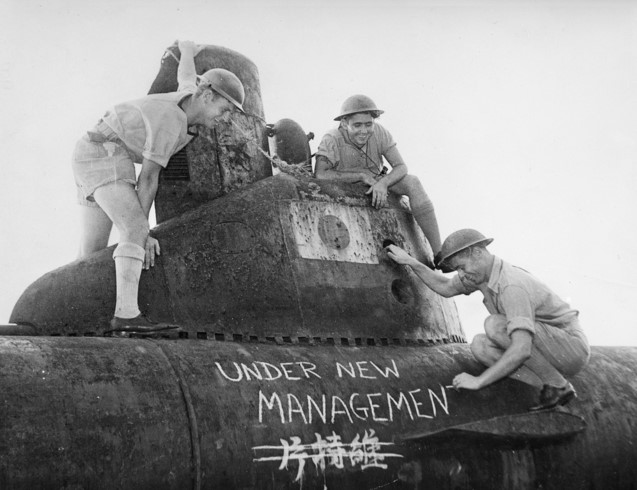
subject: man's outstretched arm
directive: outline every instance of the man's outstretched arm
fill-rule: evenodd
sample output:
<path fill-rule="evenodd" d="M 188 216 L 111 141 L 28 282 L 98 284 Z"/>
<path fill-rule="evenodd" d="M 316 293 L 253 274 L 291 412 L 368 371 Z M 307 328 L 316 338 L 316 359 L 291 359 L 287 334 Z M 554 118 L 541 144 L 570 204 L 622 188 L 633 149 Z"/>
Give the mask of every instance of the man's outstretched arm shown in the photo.
<path fill-rule="evenodd" d="M 409 266 L 420 279 L 431 289 L 438 294 L 444 297 L 450 297 L 462 294 L 466 294 L 464 290 L 459 290 L 456 282 L 449 278 L 433 270 L 410 255 L 403 249 L 395 245 L 389 245 L 386 249 L 389 257 L 396 262 L 400 264 Z"/>

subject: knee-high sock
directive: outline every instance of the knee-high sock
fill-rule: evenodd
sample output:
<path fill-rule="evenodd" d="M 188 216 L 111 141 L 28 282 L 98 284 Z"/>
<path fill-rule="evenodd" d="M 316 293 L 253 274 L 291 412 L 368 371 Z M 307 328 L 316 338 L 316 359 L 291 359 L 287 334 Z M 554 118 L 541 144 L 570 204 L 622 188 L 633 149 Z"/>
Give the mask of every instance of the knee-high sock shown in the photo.
<path fill-rule="evenodd" d="M 128 242 L 123 242 L 118 245 L 113 254 L 116 270 L 116 301 L 115 316 L 122 318 L 132 318 L 140 314 L 138 306 L 138 290 L 145 252 L 144 248 L 136 244 Z"/>
<path fill-rule="evenodd" d="M 423 202 L 418 204 L 412 202 L 412 214 L 425 235 L 433 251 L 434 255 L 440 250 L 441 242 L 437 219 L 434 211 L 434 207 L 430 200 L 427 199 Z"/>

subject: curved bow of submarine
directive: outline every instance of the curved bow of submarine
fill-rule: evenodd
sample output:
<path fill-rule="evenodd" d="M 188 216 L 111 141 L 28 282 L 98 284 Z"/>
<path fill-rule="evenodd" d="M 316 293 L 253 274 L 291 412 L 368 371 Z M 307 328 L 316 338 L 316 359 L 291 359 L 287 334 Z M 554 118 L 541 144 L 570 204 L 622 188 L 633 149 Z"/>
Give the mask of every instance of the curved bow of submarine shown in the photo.
<path fill-rule="evenodd" d="M 509 378 L 478 392 L 450 390 L 451 381 L 457 372 L 481 373 L 464 339 L 454 302 L 433 294 L 406 268 L 389 261 L 382 250 L 387 243 L 397 243 L 422 260 L 432 252 L 406 206 L 394 199 L 383 210 L 372 209 L 360 186 L 273 174 L 264 154 L 266 135 L 256 66 L 241 55 L 225 48 L 207 46 L 195 60 L 198 74 L 218 66 L 235 72 L 246 86 L 246 114 L 234 114 L 229 125 L 202 134 L 171 160 L 162 175 L 156 201 L 158 225 L 153 231 L 163 251 L 152 269 L 141 274 L 139 306 L 153 318 L 179 325 L 179 339 L 101 338 L 114 311 L 115 281 L 112 247 L 44 275 L 23 292 L 0 339 L 0 488 L 194 488 L 263 489 L 458 488 L 626 489 L 637 486 L 637 416 L 637 348 L 594 348 L 589 366 L 572 380 L 580 396 L 563 411 L 527 413 L 539 393 L 529 386 Z M 179 52 L 170 47 L 150 92 L 173 91 Z"/>

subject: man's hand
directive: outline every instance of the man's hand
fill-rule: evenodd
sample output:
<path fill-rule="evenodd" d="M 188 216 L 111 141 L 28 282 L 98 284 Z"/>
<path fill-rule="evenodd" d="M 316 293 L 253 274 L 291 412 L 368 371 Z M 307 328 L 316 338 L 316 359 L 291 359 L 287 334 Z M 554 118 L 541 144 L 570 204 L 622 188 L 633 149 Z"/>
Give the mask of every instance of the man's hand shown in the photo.
<path fill-rule="evenodd" d="M 390 245 L 385 248 L 389 257 L 390 258 L 399 264 L 404 265 L 409 265 L 414 263 L 418 261 L 401 248 L 395 245 Z"/>
<path fill-rule="evenodd" d="M 194 44 L 192 41 L 186 40 L 179 40 L 177 43 L 181 53 L 188 52 L 192 53 L 193 57 L 197 55 L 203 48 L 203 46 Z"/>
<path fill-rule="evenodd" d="M 148 270 L 150 267 L 155 265 L 155 256 L 160 254 L 160 246 L 158 240 L 148 235 L 145 246 L 145 250 L 144 269 Z"/>
<path fill-rule="evenodd" d="M 359 174 L 359 180 L 365 184 L 371 187 L 375 185 L 377 181 L 376 180 L 369 172 L 362 172 Z"/>
<path fill-rule="evenodd" d="M 476 377 L 467 373 L 463 372 L 456 376 L 453 380 L 453 386 L 455 389 L 459 389 L 478 390 L 482 388 L 482 385 L 478 377 Z"/>
<path fill-rule="evenodd" d="M 372 195 L 372 205 L 377 209 L 385 206 L 387 202 L 388 189 L 386 184 L 381 180 L 372 184 L 366 194 L 367 195 L 371 193 Z"/>

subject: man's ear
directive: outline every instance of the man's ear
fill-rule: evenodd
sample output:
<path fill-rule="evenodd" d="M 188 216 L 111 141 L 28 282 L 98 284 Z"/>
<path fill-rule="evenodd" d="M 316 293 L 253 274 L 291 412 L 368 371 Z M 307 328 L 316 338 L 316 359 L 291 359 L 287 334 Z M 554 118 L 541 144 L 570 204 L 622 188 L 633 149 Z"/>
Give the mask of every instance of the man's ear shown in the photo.
<path fill-rule="evenodd" d="M 206 88 L 203 92 L 202 97 L 204 102 L 207 103 L 211 103 L 214 99 L 214 93 L 211 88 Z"/>

